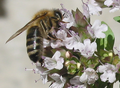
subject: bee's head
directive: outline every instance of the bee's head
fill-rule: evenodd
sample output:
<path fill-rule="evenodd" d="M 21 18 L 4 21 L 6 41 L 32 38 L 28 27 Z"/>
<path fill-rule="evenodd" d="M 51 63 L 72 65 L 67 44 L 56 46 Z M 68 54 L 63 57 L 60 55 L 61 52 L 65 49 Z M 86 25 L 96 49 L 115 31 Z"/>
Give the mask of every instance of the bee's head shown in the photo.
<path fill-rule="evenodd" d="M 53 12 L 54 16 L 51 17 L 52 23 L 54 25 L 51 25 L 55 28 L 56 28 L 60 27 L 59 23 L 61 23 L 59 22 L 66 23 L 61 20 L 63 20 L 63 16 L 61 11 L 58 9 L 54 9 Z"/>
<path fill-rule="evenodd" d="M 57 21 L 61 21 L 63 18 L 63 16 L 60 10 L 59 9 L 55 9 L 57 10 L 54 10 L 54 15 L 56 20 L 57 18 Z"/>

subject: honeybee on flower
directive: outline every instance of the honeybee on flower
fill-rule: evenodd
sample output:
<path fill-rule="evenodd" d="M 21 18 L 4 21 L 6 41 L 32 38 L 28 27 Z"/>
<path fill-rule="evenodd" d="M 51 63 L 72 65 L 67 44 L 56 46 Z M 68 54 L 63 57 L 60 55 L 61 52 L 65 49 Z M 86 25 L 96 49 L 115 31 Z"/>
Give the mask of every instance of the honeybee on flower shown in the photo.
<path fill-rule="evenodd" d="M 38 62 L 34 63 L 36 66 L 36 68 L 31 70 L 35 73 L 40 74 L 43 83 L 51 82 L 49 88 L 96 88 L 96 86 L 99 88 L 105 88 L 105 87 L 109 88 L 109 86 L 113 85 L 116 81 L 120 79 L 116 77 L 116 76 L 120 75 L 120 54 L 116 47 L 117 53 L 118 54 L 114 53 L 114 42 L 115 38 L 113 33 L 109 26 L 104 22 L 99 20 L 95 20 L 94 23 L 91 23 L 91 18 L 90 20 L 91 15 L 101 15 L 102 9 L 108 6 L 113 6 L 113 2 L 114 3 L 116 8 L 116 4 L 117 2 L 119 6 L 119 1 L 115 0 L 110 0 L 110 2 L 107 0 L 87 0 L 87 2 L 83 2 L 83 0 L 82 0 L 83 6 L 83 12 L 81 12 L 77 7 L 76 11 L 70 11 L 64 8 L 63 4 L 61 4 L 62 8 L 58 10 L 60 11 L 62 16 L 63 16 L 62 20 L 59 22 L 57 30 L 53 30 L 51 34 L 51 36 L 53 36 L 57 39 L 51 39 L 49 40 L 44 38 L 43 41 L 43 45 L 45 50 L 45 54 L 41 56 L 41 58 L 43 62 L 42 63 Z M 114 18 L 119 22 L 120 22 L 119 17 L 118 18 Z"/>

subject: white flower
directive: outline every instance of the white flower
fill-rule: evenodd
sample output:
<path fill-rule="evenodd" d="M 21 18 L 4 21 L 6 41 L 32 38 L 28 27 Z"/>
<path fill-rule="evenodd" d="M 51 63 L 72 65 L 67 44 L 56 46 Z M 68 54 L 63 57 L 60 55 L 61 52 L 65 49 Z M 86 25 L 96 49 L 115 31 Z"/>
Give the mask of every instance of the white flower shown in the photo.
<path fill-rule="evenodd" d="M 98 80 L 98 75 L 95 70 L 91 68 L 87 68 L 81 76 L 80 79 L 81 82 L 85 83 L 92 84 L 97 80 Z"/>
<path fill-rule="evenodd" d="M 80 76 L 77 76 L 73 77 L 71 80 L 70 78 L 70 83 L 75 86 L 67 87 L 70 88 L 86 88 L 87 86 L 85 82 L 85 84 L 81 82 L 80 81 Z"/>
<path fill-rule="evenodd" d="M 40 74 L 40 75 L 42 79 L 44 85 L 48 80 L 47 77 L 49 76 L 47 76 L 49 72 L 49 70 L 45 70 L 38 61 L 36 64 L 35 62 L 36 68 L 35 70 L 34 68 L 34 73 Z"/>
<path fill-rule="evenodd" d="M 78 42 L 80 42 L 80 37 L 77 35 L 79 34 L 77 34 L 73 31 L 69 31 L 69 34 L 73 37 L 67 37 L 66 39 L 66 43 L 65 44 L 66 48 L 71 50 L 75 47 Z"/>
<path fill-rule="evenodd" d="M 71 49 L 73 49 L 75 44 L 76 44 L 76 39 L 73 37 L 69 37 L 71 38 L 67 38 L 66 41 L 67 41 L 65 45 L 67 49 L 73 50 Z"/>
<path fill-rule="evenodd" d="M 70 11 L 65 9 L 61 3 L 62 8 L 61 11 L 64 15 L 64 17 L 62 21 L 67 22 L 65 23 L 60 23 L 60 27 L 61 26 L 65 24 L 67 26 L 65 27 L 69 29 L 71 26 L 75 26 L 75 21 L 71 12 Z"/>
<path fill-rule="evenodd" d="M 90 18 L 89 9 L 88 7 L 84 2 L 82 8 L 83 6 L 83 14 L 87 17 L 85 18 Z"/>
<path fill-rule="evenodd" d="M 90 35 L 94 38 L 96 37 L 97 38 L 105 38 L 105 34 L 103 32 L 107 31 L 108 30 L 108 26 L 104 24 L 103 23 L 102 25 L 100 20 L 96 20 L 93 24 L 92 27 L 89 27 L 88 25 L 87 29 Z"/>
<path fill-rule="evenodd" d="M 89 43 L 91 42 L 90 39 L 86 39 L 85 38 L 84 43 L 82 43 L 78 42 L 74 48 L 74 49 L 79 51 L 80 52 L 82 53 L 80 54 L 87 58 L 92 56 L 94 53 L 97 47 L 97 46 L 96 42 Z"/>
<path fill-rule="evenodd" d="M 120 9 L 120 6 L 115 6 L 117 7 L 111 8 L 110 12 L 114 12 Z"/>
<path fill-rule="evenodd" d="M 113 12 L 120 9 L 120 0 L 106 0 L 104 3 L 105 5 L 109 7 L 109 6 L 113 6 L 112 7 L 110 11 L 111 12 Z"/>
<path fill-rule="evenodd" d="M 115 11 L 120 10 L 120 0 L 113 0 L 113 6 L 110 11 L 110 12 L 114 12 Z"/>
<path fill-rule="evenodd" d="M 106 82 L 107 80 L 111 83 L 112 83 L 116 80 L 116 76 L 117 68 L 113 65 L 106 63 L 108 64 L 102 65 L 101 64 L 98 68 L 98 72 L 103 73 L 100 77 L 103 82 Z"/>
<path fill-rule="evenodd" d="M 52 42 L 51 45 L 52 48 L 58 48 L 65 45 L 66 41 L 65 41 L 67 37 L 67 35 L 66 31 L 61 29 L 62 30 L 59 30 L 57 31 L 56 36 L 58 39 L 58 40 Z M 59 39 L 60 39 L 60 40 L 59 41 Z"/>
<path fill-rule="evenodd" d="M 59 69 L 59 70 L 63 68 L 63 64 L 64 60 L 61 56 L 60 58 L 61 54 L 59 51 L 56 51 L 52 58 L 46 57 L 45 57 L 44 61 L 44 65 L 47 69 L 51 70 L 55 68 L 55 69 Z"/>
<path fill-rule="evenodd" d="M 72 50 L 77 42 L 80 41 L 80 37 L 73 31 L 69 31 L 68 29 L 64 29 L 62 30 L 63 29 L 59 30 L 58 31 L 56 34 L 56 38 L 57 36 L 58 40 L 51 42 L 51 47 L 54 48 L 58 48 L 62 46 L 64 46 L 68 49 Z M 72 37 L 67 37 L 67 33 L 71 36 Z M 60 40 L 59 41 L 59 39 L 60 39 Z"/>
<path fill-rule="evenodd" d="M 51 43 L 51 47 L 54 48 L 58 48 L 62 46 L 64 46 L 63 41 L 59 40 L 55 40 L 57 41 L 52 41 Z"/>
<path fill-rule="evenodd" d="M 75 76 L 74 78 L 70 79 L 70 83 L 76 85 L 80 85 L 81 84 L 80 79 L 79 81 L 80 76 Z"/>
<path fill-rule="evenodd" d="M 111 6 L 113 4 L 113 0 L 107 0 L 103 3 L 107 6 Z"/>
<path fill-rule="evenodd" d="M 86 85 L 77 85 L 75 86 L 71 86 L 66 88 L 87 88 Z"/>
<path fill-rule="evenodd" d="M 102 8 L 94 1 L 96 0 L 88 0 L 87 4 L 89 9 L 89 14 L 92 15 L 100 15 L 100 11 L 102 11 Z"/>
<path fill-rule="evenodd" d="M 49 88 L 63 88 L 64 84 L 65 84 L 66 80 L 65 78 L 56 73 L 53 74 L 49 76 L 54 80 L 56 81 L 52 83 L 52 86 L 51 84 Z"/>

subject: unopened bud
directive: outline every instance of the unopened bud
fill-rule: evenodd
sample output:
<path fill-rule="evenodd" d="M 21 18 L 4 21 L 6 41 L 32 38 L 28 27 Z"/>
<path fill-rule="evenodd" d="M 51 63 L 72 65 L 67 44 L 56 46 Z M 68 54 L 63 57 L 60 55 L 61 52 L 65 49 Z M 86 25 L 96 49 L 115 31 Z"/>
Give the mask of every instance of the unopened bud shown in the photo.
<path fill-rule="evenodd" d="M 81 65 L 81 63 L 77 63 L 77 69 L 79 69 Z"/>
<path fill-rule="evenodd" d="M 112 54 L 114 53 L 110 52 L 109 55 L 111 57 L 114 55 Z"/>
<path fill-rule="evenodd" d="M 65 64 L 66 68 L 68 65 L 69 67 L 70 61 L 66 61 Z"/>
<path fill-rule="evenodd" d="M 67 51 L 65 55 L 66 55 L 66 58 L 70 58 L 72 56 L 71 52 Z"/>

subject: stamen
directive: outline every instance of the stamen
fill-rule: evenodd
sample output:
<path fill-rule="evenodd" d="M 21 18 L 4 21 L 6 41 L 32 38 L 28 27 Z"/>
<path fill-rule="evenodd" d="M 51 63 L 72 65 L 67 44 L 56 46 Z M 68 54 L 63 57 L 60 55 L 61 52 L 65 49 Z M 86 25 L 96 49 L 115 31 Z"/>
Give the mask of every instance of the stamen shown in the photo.
<path fill-rule="evenodd" d="M 35 63 L 33 62 L 30 63 L 33 65 L 35 65 Z"/>
<path fill-rule="evenodd" d="M 34 71 L 34 69 L 29 69 L 25 68 L 25 71 Z"/>
<path fill-rule="evenodd" d="M 42 80 L 40 78 L 37 80 L 35 80 L 35 84 L 36 83 L 40 80 Z"/>
<path fill-rule="evenodd" d="M 114 47 L 117 52 L 120 52 L 117 48 L 118 47 Z"/>

